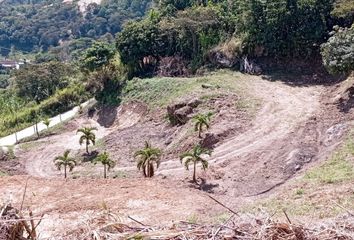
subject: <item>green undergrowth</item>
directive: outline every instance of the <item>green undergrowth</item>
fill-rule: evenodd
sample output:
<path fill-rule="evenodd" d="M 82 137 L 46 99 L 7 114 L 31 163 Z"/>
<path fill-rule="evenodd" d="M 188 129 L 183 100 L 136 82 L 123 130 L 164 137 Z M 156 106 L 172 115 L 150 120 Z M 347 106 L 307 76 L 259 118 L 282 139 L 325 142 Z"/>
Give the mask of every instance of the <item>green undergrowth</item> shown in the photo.
<path fill-rule="evenodd" d="M 147 79 L 135 79 L 127 83 L 127 84 L 123 92 L 122 103 L 136 100 L 147 103 L 151 108 L 164 107 L 180 98 L 191 98 L 196 96 L 198 97 L 207 98 L 208 96 L 219 95 L 223 93 L 233 93 L 243 95 L 245 91 L 245 87 L 242 83 L 242 80 L 247 76 L 240 73 L 228 71 L 220 71 L 207 76 L 187 78 L 180 78 L 158 77 Z"/>
<path fill-rule="evenodd" d="M 330 157 L 323 163 L 309 170 L 301 177 L 293 180 L 276 194 L 267 199 L 258 201 L 254 204 L 246 206 L 242 211 L 256 211 L 261 208 L 271 213 L 282 213 L 283 208 L 291 216 L 309 216 L 319 218 L 335 217 L 339 214 L 347 213 L 347 209 L 352 210 L 354 209 L 354 146 L 354 142 L 351 135 L 341 147 Z"/>
<path fill-rule="evenodd" d="M 28 142 L 30 147 L 31 143 L 31 142 L 53 135 L 63 132 L 66 129 L 65 124 L 71 120 L 66 120 L 56 125 L 42 131 L 40 133 L 39 137 L 35 134 L 31 136 L 20 140 L 19 143 L 23 143 L 21 145 L 22 148 L 27 147 L 27 144 Z"/>
<path fill-rule="evenodd" d="M 46 118 L 49 118 L 69 110 L 76 106 L 80 103 L 85 102 L 90 97 L 85 90 L 82 85 L 77 85 L 58 91 L 56 94 L 40 103 L 40 104 L 31 103 L 21 106 L 21 108 L 17 110 L 15 114 L 4 112 L 0 114 L 0 137 L 6 136 L 35 124 L 36 120 L 40 121 Z"/>

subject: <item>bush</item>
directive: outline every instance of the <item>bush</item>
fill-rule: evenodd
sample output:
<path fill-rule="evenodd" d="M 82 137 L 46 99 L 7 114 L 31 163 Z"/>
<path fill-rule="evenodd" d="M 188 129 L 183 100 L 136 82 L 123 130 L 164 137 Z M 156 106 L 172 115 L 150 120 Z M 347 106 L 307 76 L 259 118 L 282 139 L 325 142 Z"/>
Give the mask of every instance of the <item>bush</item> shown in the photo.
<path fill-rule="evenodd" d="M 3 88 L 7 88 L 9 84 L 9 80 L 10 76 L 8 75 L 6 75 L 0 74 L 0 89 Z"/>
<path fill-rule="evenodd" d="M 326 43 L 322 45 L 321 51 L 323 59 L 323 63 L 328 70 L 332 73 L 347 73 L 354 70 L 354 25 L 348 29 L 336 28 L 336 31 L 330 39 Z"/>
<path fill-rule="evenodd" d="M 37 105 L 29 104 L 25 106 L 18 111 L 16 115 L 10 114 L 5 115 L 2 120 L 2 124 L 0 126 L 0 136 L 5 136 L 10 134 L 14 132 L 32 125 L 37 121 L 43 118 L 48 117 L 52 117 L 58 114 L 69 110 L 81 103 L 89 99 L 89 94 L 87 93 L 82 85 L 75 85 L 59 91 L 53 96 L 44 101 Z"/>

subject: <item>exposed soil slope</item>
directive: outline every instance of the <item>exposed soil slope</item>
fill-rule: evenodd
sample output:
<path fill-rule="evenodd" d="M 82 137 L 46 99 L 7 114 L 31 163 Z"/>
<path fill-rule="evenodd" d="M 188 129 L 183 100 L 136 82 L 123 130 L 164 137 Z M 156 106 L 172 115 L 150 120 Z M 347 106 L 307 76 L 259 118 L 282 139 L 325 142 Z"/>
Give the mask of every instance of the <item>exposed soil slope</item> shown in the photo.
<path fill-rule="evenodd" d="M 351 111 L 344 112 L 336 103 L 340 100 L 331 97 L 339 91 L 336 87 L 314 86 L 295 86 L 281 82 L 269 81 L 253 75 L 235 79 L 235 84 L 242 84 L 243 97 L 259 99 L 259 108 L 254 116 L 241 107 L 242 102 L 237 94 L 223 92 L 203 98 L 203 103 L 194 110 L 193 114 L 212 109 L 214 113 L 212 125 L 207 134 L 206 139 L 216 137 L 214 153 L 209 160 L 211 168 L 205 173 L 199 172 L 202 191 L 194 189 L 188 181 L 191 173 L 184 170 L 178 158 L 178 154 L 194 145 L 198 139 L 193 131 L 193 124 L 190 120 L 186 125 L 171 127 L 165 119 L 165 107 L 149 111 L 146 105 L 136 102 L 125 104 L 117 109 L 106 109 L 91 119 L 83 116 L 67 124 L 67 130 L 61 134 L 37 141 L 31 148 L 21 150 L 17 154 L 24 163 L 28 174 L 38 178 L 32 178 L 29 182 L 29 191 L 35 193 L 30 198 L 32 206 L 37 214 L 43 212 L 50 216 L 45 225 L 67 224 L 73 220 L 79 219 L 90 210 L 102 209 L 102 204 L 125 215 L 132 214 L 137 218 L 149 223 L 167 222 L 171 219 L 182 220 L 196 214 L 206 221 L 213 220 L 223 211 L 219 206 L 210 204 L 205 192 L 212 194 L 236 208 L 248 201 L 253 201 L 255 197 L 272 190 L 294 176 L 327 157 L 338 145 L 349 128 L 348 117 L 352 115 Z M 55 177 L 59 174 L 52 165 L 53 158 L 67 149 L 71 149 L 77 154 L 81 154 L 76 129 L 83 125 L 95 126 L 99 128 L 97 136 L 100 142 L 96 149 L 109 151 L 113 159 L 119 162 L 114 174 L 125 172 L 132 178 L 111 180 L 90 180 L 86 177 L 78 180 L 64 181 Z M 133 152 L 141 147 L 146 139 L 165 151 L 162 163 L 154 179 L 148 180 L 139 177 L 133 157 Z M 26 177 L 0 177 L 0 197 L 14 196 L 15 202 L 19 202 Z M 91 176 L 101 172 L 100 168 L 91 169 L 84 163 L 73 171 L 76 177 Z M 188 98 L 201 97 L 192 92 Z M 48 227 L 46 231 L 55 231 L 53 227 Z"/>

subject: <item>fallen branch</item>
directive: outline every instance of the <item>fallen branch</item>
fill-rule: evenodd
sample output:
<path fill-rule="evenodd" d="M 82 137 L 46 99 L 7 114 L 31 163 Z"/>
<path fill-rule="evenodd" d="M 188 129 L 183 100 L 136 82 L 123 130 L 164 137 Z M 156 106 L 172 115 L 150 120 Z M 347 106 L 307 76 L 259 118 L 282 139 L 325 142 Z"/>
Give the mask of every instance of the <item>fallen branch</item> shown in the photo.
<path fill-rule="evenodd" d="M 219 233 L 223 227 L 227 227 L 227 225 L 235 215 L 231 215 L 233 216 L 230 216 L 228 220 L 221 226 L 220 226 L 214 234 L 212 238 L 214 240 L 215 240 L 215 238 Z"/>
<path fill-rule="evenodd" d="M 333 200 L 330 200 L 339 207 L 346 211 L 349 215 L 354 217 L 354 215 L 351 211 L 344 207 L 339 204 Z"/>
<path fill-rule="evenodd" d="M 207 195 L 207 196 L 220 205 L 231 212 L 232 213 L 236 215 L 237 216 L 239 216 L 239 214 L 233 210 L 222 203 L 216 199 L 209 195 Z"/>
<path fill-rule="evenodd" d="M 6 223 L 19 222 L 26 221 L 37 220 L 41 220 L 44 218 L 40 217 L 35 217 L 33 218 L 23 218 L 15 219 L 1 220 L 0 218 L 0 223 Z"/>
<path fill-rule="evenodd" d="M 27 189 L 29 177 L 28 179 L 27 177 L 25 187 L 22 198 L 21 205 L 19 211 L 21 212 L 22 211 L 24 202 Z"/>
<path fill-rule="evenodd" d="M 128 218 L 141 225 L 145 227 L 146 226 L 148 226 L 139 221 L 135 219 L 130 216 L 128 216 Z"/>
<path fill-rule="evenodd" d="M 285 210 L 284 209 L 282 210 L 287 219 L 287 221 L 290 223 L 288 224 L 292 224 L 292 223 Z"/>

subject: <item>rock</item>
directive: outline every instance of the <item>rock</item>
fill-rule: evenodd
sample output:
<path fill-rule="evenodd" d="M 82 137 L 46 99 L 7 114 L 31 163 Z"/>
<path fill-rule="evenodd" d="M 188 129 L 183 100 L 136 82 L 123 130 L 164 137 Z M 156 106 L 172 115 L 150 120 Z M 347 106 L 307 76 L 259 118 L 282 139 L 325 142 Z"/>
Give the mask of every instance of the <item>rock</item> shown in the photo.
<path fill-rule="evenodd" d="M 285 171 L 290 174 L 293 174 L 302 169 L 303 165 L 312 161 L 316 155 L 316 149 L 308 148 L 303 148 L 301 149 L 296 149 L 289 153 L 285 166 Z"/>
<path fill-rule="evenodd" d="M 172 143 L 173 139 L 172 138 L 168 138 L 165 142 L 165 144 L 166 146 Z"/>
<path fill-rule="evenodd" d="M 187 103 L 187 106 L 189 106 L 193 108 L 195 108 L 199 106 L 202 102 L 202 101 L 197 98 L 195 98 L 191 100 Z"/>
<path fill-rule="evenodd" d="M 329 128 L 326 132 L 326 139 L 324 140 L 324 144 L 327 146 L 339 139 L 339 138 L 343 136 L 343 134 L 347 128 L 347 125 L 345 124 L 338 124 Z"/>
<path fill-rule="evenodd" d="M 188 122 L 189 118 L 190 120 L 189 114 L 193 113 L 193 108 L 189 106 L 185 106 L 185 107 L 179 109 L 175 111 L 174 115 L 177 119 L 180 124 L 184 124 Z"/>
<path fill-rule="evenodd" d="M 202 88 L 206 89 L 210 89 L 214 88 L 214 86 L 210 84 L 202 84 L 202 86 L 201 84 Z"/>
<path fill-rule="evenodd" d="M 215 66 L 219 68 L 231 68 L 235 66 L 238 62 L 238 59 L 233 57 L 230 57 L 225 54 L 221 51 L 219 50 L 215 50 L 210 53 L 209 59 L 211 63 Z"/>
<path fill-rule="evenodd" d="M 182 125 L 188 122 L 188 120 L 192 117 L 188 116 L 193 113 L 193 109 L 197 107 L 202 103 L 199 99 L 196 98 L 188 101 L 182 102 L 176 104 L 170 105 L 167 108 L 167 112 L 169 120 L 172 125 Z"/>

